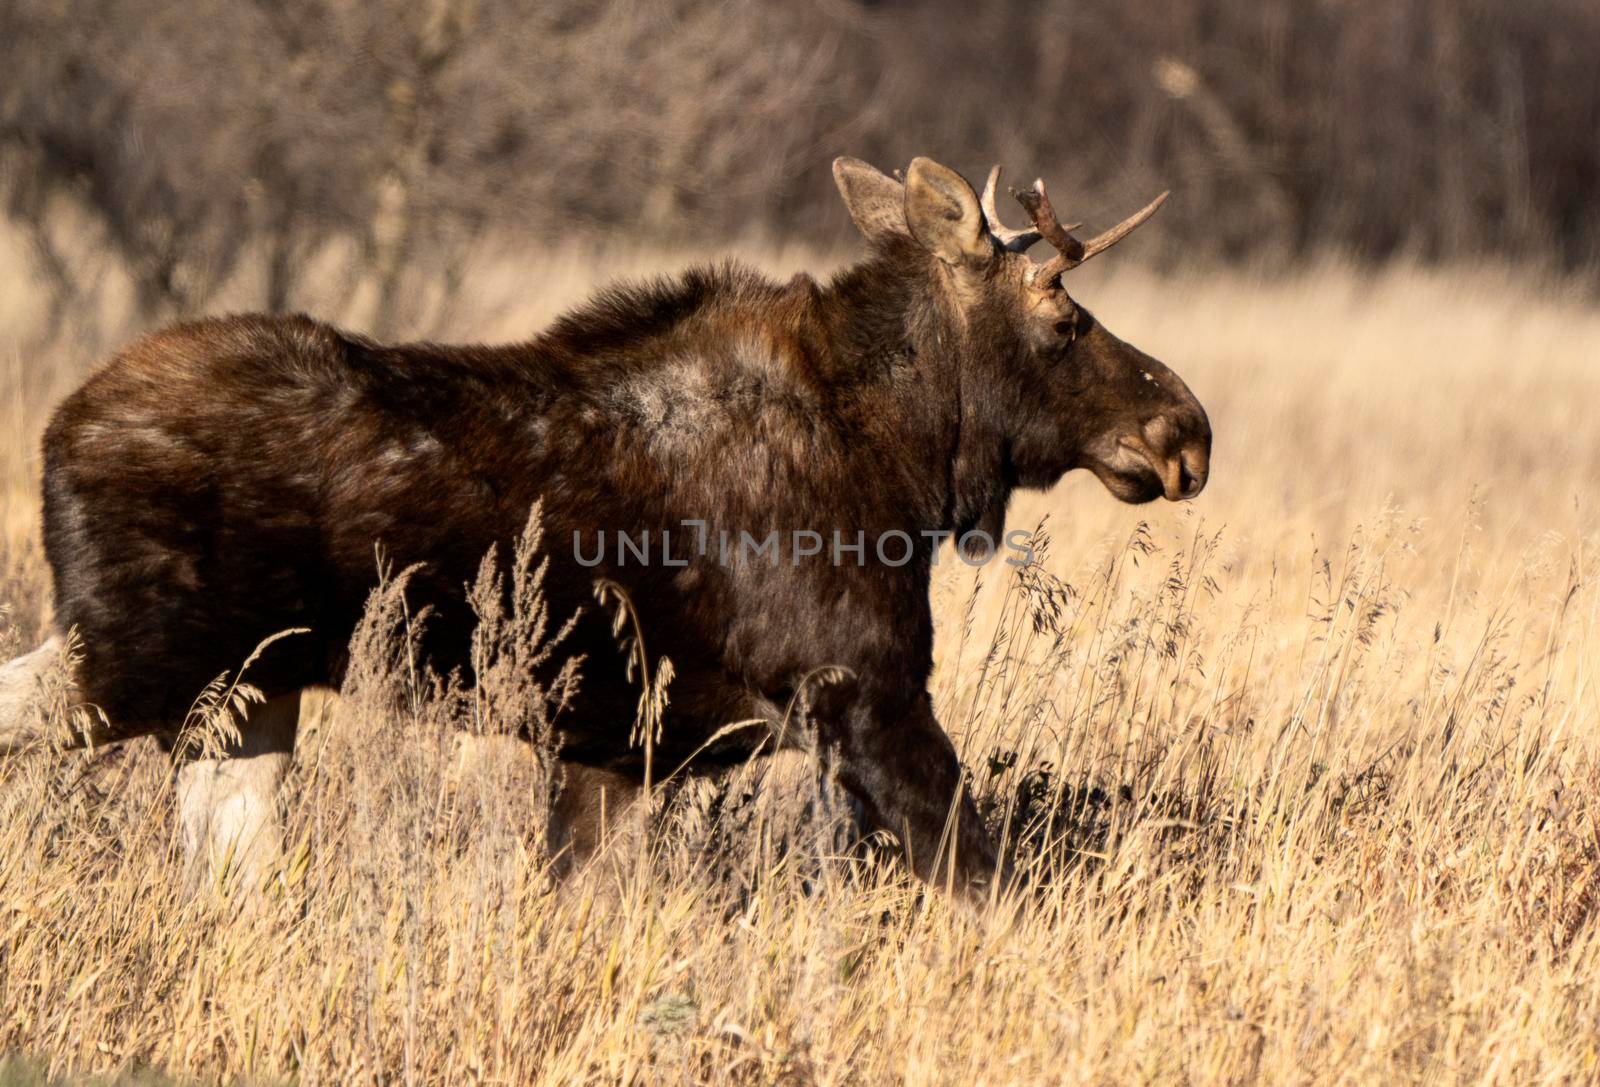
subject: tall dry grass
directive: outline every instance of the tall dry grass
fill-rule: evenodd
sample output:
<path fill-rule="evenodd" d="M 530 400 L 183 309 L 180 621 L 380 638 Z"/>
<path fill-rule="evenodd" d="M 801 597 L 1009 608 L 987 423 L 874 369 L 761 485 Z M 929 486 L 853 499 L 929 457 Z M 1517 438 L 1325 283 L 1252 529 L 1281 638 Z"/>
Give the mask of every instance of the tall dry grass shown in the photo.
<path fill-rule="evenodd" d="M 985 810 L 1034 879 L 1030 896 L 983 918 L 917 886 L 892 862 L 839 849 L 834 797 L 791 778 L 763 794 L 746 778 L 684 791 L 653 833 L 629 835 L 592 871 L 554 882 L 541 843 L 550 770 L 509 743 L 464 761 L 455 729 L 493 732 L 493 700 L 440 689 L 412 667 L 403 612 L 375 610 L 338 713 L 306 728 L 285 798 L 290 850 L 260 896 L 242 902 L 218 886 L 186 892 L 175 877 L 171 769 L 152 745 L 12 763 L 0 770 L 0 1043 L 56 1074 L 160 1068 L 185 1076 L 307 1082 L 1104 1083 L 1161 1082 L 1584 1082 L 1600 1076 L 1600 706 L 1590 672 L 1600 653 L 1593 486 L 1600 477 L 1600 308 L 1507 271 L 1365 272 L 1333 264 L 1274 279 L 1238 273 L 1160 280 L 1113 259 L 1080 275 L 1078 294 L 1118 333 L 1176 366 L 1211 410 L 1217 436 L 1213 482 L 1196 504 L 1121 507 L 1084 477 L 1018 503 L 1010 520 L 1049 538 L 1036 567 L 970 571 L 946 555 L 933 590 L 939 625 L 934 693 Z M 18 644 L 38 635 L 49 608 L 37 533 L 35 440 L 50 404 L 124 328 L 82 315 L 79 347 L 8 351 L 0 570 Z M 674 254 L 563 254 L 481 263 L 456 311 L 413 309 L 432 332 L 492 336 L 524 334 L 615 270 L 680 264 Z"/>

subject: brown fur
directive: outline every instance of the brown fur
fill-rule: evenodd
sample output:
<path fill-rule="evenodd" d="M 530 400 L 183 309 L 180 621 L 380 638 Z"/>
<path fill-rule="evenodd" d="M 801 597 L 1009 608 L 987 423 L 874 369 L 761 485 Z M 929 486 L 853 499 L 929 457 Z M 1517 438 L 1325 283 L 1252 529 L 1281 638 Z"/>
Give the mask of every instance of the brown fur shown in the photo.
<path fill-rule="evenodd" d="M 868 184 L 841 188 L 873 243 L 870 257 L 823 286 L 803 274 L 782 285 L 735 266 L 694 269 L 675 279 L 611 289 L 528 343 L 502 347 L 386 346 L 303 317 L 237 316 L 182 325 L 145 338 L 109 361 L 58 408 L 45 439 L 45 536 L 61 623 L 83 637 L 82 690 L 124 735 L 172 730 L 199 689 L 280 629 L 310 628 L 269 646 L 249 677 L 270 696 L 340 680 L 348 638 L 376 577 L 375 545 L 399 568 L 420 562 L 413 606 L 434 608 L 425 644 L 437 667 L 465 669 L 471 618 L 462 594 L 488 547 L 508 548 L 540 501 L 552 567 L 546 590 L 555 616 L 586 610 L 568 649 L 585 657 L 581 709 L 565 719 L 563 758 L 587 766 L 628 770 L 640 756 L 627 742 L 637 697 L 590 591 L 597 575 L 622 584 L 634 600 L 652 656 L 670 656 L 677 669 L 657 765 L 689 757 L 723 724 L 758 717 L 777 724 L 804 679 L 824 665 L 843 666 L 851 677 L 810 691 L 815 726 L 873 823 L 901 835 L 920 874 L 932 875 L 961 771 L 926 693 L 933 643 L 927 584 L 936 546 L 923 532 L 998 528 L 1014 486 L 1049 487 L 1067 470 L 1087 466 L 1127 501 L 1193 493 L 1203 481 L 1211 434 L 1203 410 L 1171 371 L 1117 340 L 1064 294 L 1030 286 L 1030 261 L 971 233 L 976 196 L 953 172 L 924 192 L 913 164 L 912 232 L 902 232 L 901 184 L 843 160 L 840 170 Z M 867 560 L 717 563 L 717 531 L 807 530 L 868 538 Z M 970 802 L 960 800 L 954 843 L 958 880 L 975 887 L 993 872 L 997 858 Z M 619 563 L 614 542 L 593 570 L 572 561 L 575 531 L 592 554 L 596 531 L 650 531 L 654 564 Z M 904 567 L 878 563 L 870 542 L 889 529 L 910 533 L 918 549 Z M 744 729 L 699 756 L 707 762 L 743 757 L 760 738 Z M 712 554 L 696 556 L 684 519 L 708 521 Z M 659 563 L 662 529 L 687 567 Z"/>

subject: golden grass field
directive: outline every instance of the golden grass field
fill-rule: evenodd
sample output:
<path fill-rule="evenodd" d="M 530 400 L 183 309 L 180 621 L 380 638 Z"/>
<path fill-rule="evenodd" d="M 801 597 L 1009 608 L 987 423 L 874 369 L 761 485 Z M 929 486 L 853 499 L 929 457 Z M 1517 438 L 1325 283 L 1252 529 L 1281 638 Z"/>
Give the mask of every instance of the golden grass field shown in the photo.
<path fill-rule="evenodd" d="M 627 839 L 597 868 L 558 884 L 547 878 L 534 764 L 501 744 L 477 761 L 458 757 L 451 708 L 410 681 L 375 627 L 336 715 L 304 732 L 287 795 L 290 853 L 257 896 L 181 884 L 171 823 L 171 769 L 152 742 L 56 758 L 29 756 L 0 768 L 0 1051 L 26 1058 L 38 1075 L 131 1074 L 147 1067 L 202 1080 L 325 1083 L 1567 1083 L 1600 1081 L 1600 640 L 1596 484 L 1600 477 L 1600 306 L 1573 288 L 1508 271 L 1359 270 L 1334 262 L 1292 273 L 1206 272 L 1159 278 L 1116 256 L 1075 276 L 1076 292 L 1115 332 L 1173 365 L 1210 410 L 1216 437 L 1211 485 L 1194 504 L 1123 507 L 1085 475 L 1014 504 L 1010 528 L 1045 524 L 1050 546 L 1039 568 L 967 570 L 946 556 L 933 590 L 939 627 L 935 697 L 986 807 L 1035 877 L 1029 897 L 979 916 L 919 886 L 892 863 L 835 856 L 820 816 L 744 799 L 742 784 L 696 790 L 654 834 Z M 43 629 L 49 588 L 37 537 L 37 439 L 51 405 L 94 361 L 68 337 L 38 355 L 24 350 L 27 298 L 0 307 L 0 376 L 6 381 L 0 576 L 17 650 Z M 686 256 L 566 251 L 538 260 L 480 262 L 453 314 L 415 309 L 429 334 L 490 339 L 526 335 L 612 274 L 677 267 Z M 130 336 L 111 292 L 85 341 Z M 838 259 L 781 250 L 772 268 L 827 267 Z"/>

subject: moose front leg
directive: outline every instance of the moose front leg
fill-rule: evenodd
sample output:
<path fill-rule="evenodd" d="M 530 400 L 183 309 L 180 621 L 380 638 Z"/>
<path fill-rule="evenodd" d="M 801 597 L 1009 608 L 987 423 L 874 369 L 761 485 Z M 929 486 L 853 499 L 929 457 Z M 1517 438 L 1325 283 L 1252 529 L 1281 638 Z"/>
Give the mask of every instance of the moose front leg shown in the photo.
<path fill-rule="evenodd" d="M 846 706 L 829 739 L 838 746 L 840 782 L 860 800 L 872 825 L 898 835 L 914 873 L 934 885 L 948 881 L 972 898 L 984 898 L 997 877 L 1006 883 L 1009 874 L 999 867 L 995 846 L 962 782 L 960 764 L 950 740 L 935 718 L 928 694 L 923 690 L 901 705 L 860 696 Z"/>

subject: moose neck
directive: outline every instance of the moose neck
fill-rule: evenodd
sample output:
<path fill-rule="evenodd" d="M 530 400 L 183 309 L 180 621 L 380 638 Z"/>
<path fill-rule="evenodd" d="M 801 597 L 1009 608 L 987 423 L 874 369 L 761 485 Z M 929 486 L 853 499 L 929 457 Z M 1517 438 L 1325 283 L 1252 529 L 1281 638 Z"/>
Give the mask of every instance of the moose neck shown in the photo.
<path fill-rule="evenodd" d="M 978 357 L 965 324 L 942 308 L 949 288 L 936 280 L 942 271 L 908 238 L 903 245 L 879 243 L 872 258 L 840 274 L 829 286 L 829 345 L 843 378 L 855 385 L 863 420 L 893 420 L 890 455 L 925 486 L 907 489 L 904 513 L 922 528 L 963 534 L 977 527 L 999 542 L 1006 503 L 1014 480 L 1008 466 L 1004 434 L 993 414 L 992 380 L 979 372 Z M 904 366 L 915 369 L 915 380 L 905 380 Z"/>

